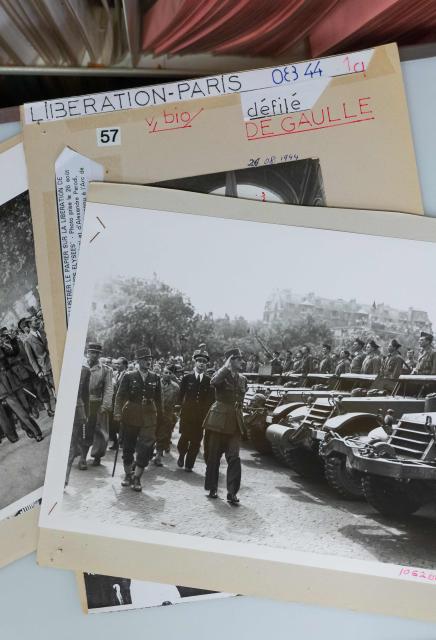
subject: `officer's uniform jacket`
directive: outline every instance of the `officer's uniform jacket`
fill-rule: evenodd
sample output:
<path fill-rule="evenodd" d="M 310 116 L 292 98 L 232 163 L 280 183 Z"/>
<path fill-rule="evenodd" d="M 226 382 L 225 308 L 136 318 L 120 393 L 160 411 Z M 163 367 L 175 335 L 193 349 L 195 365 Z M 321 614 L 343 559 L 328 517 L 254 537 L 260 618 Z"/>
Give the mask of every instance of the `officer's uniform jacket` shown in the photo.
<path fill-rule="evenodd" d="M 182 379 L 180 387 L 180 402 L 181 406 L 180 419 L 180 432 L 188 436 L 193 431 L 197 432 L 202 427 L 204 419 L 214 399 L 214 390 L 211 386 L 211 377 L 204 373 L 200 382 L 197 378 L 195 371 L 185 375 Z"/>
<path fill-rule="evenodd" d="M 386 356 L 383 361 L 380 372 L 380 375 L 385 378 L 392 379 L 397 379 L 401 374 L 403 370 L 404 362 L 402 356 L 398 353 L 394 353 Z"/>
<path fill-rule="evenodd" d="M 101 363 L 98 363 L 90 367 L 90 373 L 89 394 L 91 403 L 99 403 L 100 405 L 99 409 L 102 411 L 111 411 L 112 407 L 113 390 L 112 369 Z"/>
<path fill-rule="evenodd" d="M 247 381 L 245 377 L 238 373 L 234 376 L 228 367 L 223 366 L 214 375 L 211 380 L 211 386 L 215 388 L 215 401 L 212 405 L 204 421 L 204 426 L 206 430 L 226 434 L 233 434 L 239 431 L 241 435 L 245 432 L 242 409 L 243 400 L 247 389 Z"/>
<path fill-rule="evenodd" d="M 353 357 L 351 361 L 350 367 L 350 371 L 351 373 L 355 373 L 357 374 L 362 373 L 362 366 L 366 356 L 363 350 L 359 350 L 353 354 Z"/>
<path fill-rule="evenodd" d="M 319 373 L 330 374 L 328 373 L 333 373 L 334 369 L 334 365 L 332 357 L 329 354 L 320 361 L 319 369 Z"/>
<path fill-rule="evenodd" d="M 382 362 L 380 355 L 371 353 L 367 355 L 363 361 L 361 371 L 362 374 L 379 374 L 381 367 Z"/>
<path fill-rule="evenodd" d="M 416 369 L 417 374 L 424 375 L 432 375 L 436 374 L 436 352 L 431 348 L 425 350 L 420 352 L 417 362 Z"/>
<path fill-rule="evenodd" d="M 160 377 L 153 372 L 149 371 L 142 373 L 138 370 L 126 372 L 121 381 L 115 400 L 114 414 L 116 418 L 120 417 L 124 425 L 147 429 L 154 432 L 161 417 L 162 412 L 161 395 L 161 386 Z"/>
<path fill-rule="evenodd" d="M 34 371 L 37 375 L 42 372 L 44 376 L 51 375 L 52 369 L 46 341 L 43 335 L 39 332 L 30 331 L 24 344 L 25 350 L 31 365 Z"/>
<path fill-rule="evenodd" d="M 350 362 L 348 358 L 346 358 L 339 360 L 339 361 L 334 372 L 336 376 L 338 376 L 345 373 L 349 373 L 350 371 Z"/>

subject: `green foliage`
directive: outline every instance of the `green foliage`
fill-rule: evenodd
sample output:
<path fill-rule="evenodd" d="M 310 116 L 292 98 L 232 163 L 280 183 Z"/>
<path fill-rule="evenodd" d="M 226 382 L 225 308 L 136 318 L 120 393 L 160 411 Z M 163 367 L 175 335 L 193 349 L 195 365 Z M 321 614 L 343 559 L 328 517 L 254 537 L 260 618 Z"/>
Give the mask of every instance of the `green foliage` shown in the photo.
<path fill-rule="evenodd" d="M 116 278 L 107 282 L 98 289 L 96 298 L 105 302 L 95 304 L 88 331 L 88 340 L 101 340 L 106 354 L 114 356 L 123 355 L 133 359 L 137 346 L 148 345 L 157 357 L 169 353 L 190 356 L 200 343 L 206 343 L 211 359 L 219 358 L 230 345 L 238 347 L 247 355 L 251 353 L 265 354 L 257 335 L 270 351 L 296 347 L 305 344 L 317 347 L 323 341 L 332 338 L 329 329 L 311 317 L 304 322 L 289 323 L 275 322 L 270 325 L 259 321 L 250 323 L 243 316 L 215 318 L 212 313 L 197 314 L 190 301 L 185 295 L 154 278 L 150 280 Z"/>

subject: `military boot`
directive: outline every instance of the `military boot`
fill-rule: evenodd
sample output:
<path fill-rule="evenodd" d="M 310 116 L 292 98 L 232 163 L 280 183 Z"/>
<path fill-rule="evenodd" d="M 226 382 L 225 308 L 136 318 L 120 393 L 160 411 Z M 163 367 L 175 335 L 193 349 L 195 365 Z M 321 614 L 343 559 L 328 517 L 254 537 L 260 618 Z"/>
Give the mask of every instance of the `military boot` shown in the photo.
<path fill-rule="evenodd" d="M 121 482 L 121 486 L 123 487 L 127 487 L 131 486 L 133 479 L 132 470 L 132 466 L 130 465 L 124 465 L 125 476 Z"/>
<path fill-rule="evenodd" d="M 141 467 L 136 466 L 131 486 L 134 491 L 140 492 L 142 491 L 142 487 L 141 482 L 140 480 L 143 472 L 143 468 Z"/>

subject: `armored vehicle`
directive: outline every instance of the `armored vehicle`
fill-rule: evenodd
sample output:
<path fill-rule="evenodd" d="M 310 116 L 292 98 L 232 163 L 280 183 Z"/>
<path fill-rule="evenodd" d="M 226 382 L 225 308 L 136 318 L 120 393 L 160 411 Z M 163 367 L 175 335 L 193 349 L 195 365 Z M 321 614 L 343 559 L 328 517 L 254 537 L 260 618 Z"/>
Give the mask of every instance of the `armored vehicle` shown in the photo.
<path fill-rule="evenodd" d="M 386 395 L 382 388 L 392 386 L 391 381 L 376 380 L 373 386 L 381 388 L 366 391 L 366 395 L 358 395 L 353 392 L 347 396 L 336 394 L 309 401 L 307 410 L 302 420 L 295 419 L 295 411 L 289 414 L 284 424 L 273 424 L 267 428 L 266 436 L 278 458 L 296 471 L 304 475 L 324 468 L 323 461 L 327 461 L 325 467 L 328 481 L 337 491 L 340 485 L 343 487 L 342 495 L 349 497 L 354 493 L 358 496 L 360 492 L 360 484 L 355 485 L 353 474 L 349 473 L 347 457 L 344 453 L 344 440 L 351 436 L 365 435 L 385 421 L 398 419 L 404 412 L 423 411 L 426 394 L 436 391 L 436 376 L 403 375 L 395 384 L 391 395 Z M 340 465 L 337 459 L 327 462 L 330 455 L 337 455 L 340 459 Z M 320 445 L 326 441 L 320 452 Z"/>
<path fill-rule="evenodd" d="M 360 474 L 364 497 L 368 503 L 382 514 L 396 518 L 406 517 L 414 513 L 421 507 L 429 503 L 436 503 L 436 411 L 428 412 L 404 414 L 398 422 L 393 425 L 391 432 L 384 440 L 369 443 L 365 446 L 356 447 L 352 454 L 351 464 L 355 474 Z M 433 399 L 433 409 L 435 404 Z"/>

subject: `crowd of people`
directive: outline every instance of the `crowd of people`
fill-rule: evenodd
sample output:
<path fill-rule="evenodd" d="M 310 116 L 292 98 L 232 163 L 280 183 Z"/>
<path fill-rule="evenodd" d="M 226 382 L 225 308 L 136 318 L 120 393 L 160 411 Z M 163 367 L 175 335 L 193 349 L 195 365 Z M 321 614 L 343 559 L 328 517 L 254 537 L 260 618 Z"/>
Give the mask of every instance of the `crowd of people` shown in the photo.
<path fill-rule="evenodd" d="M 281 374 L 291 373 L 304 375 L 310 373 L 319 373 L 340 375 L 346 373 L 376 374 L 386 378 L 398 378 L 400 374 L 417 373 L 424 375 L 436 374 L 436 360 L 433 354 L 433 338 L 432 334 L 422 331 L 419 340 L 419 347 L 417 356 L 414 349 L 407 349 L 404 357 L 401 353 L 402 345 L 394 338 L 387 343 L 384 349 L 373 339 L 365 341 L 357 336 L 349 349 L 343 348 L 336 352 L 332 350 L 332 344 L 324 343 L 319 351 L 313 352 L 309 346 L 304 346 L 294 352 L 288 350 L 284 353 L 275 350 L 270 360 L 271 374 Z M 246 372 L 258 373 L 262 365 L 258 355 L 252 354 L 247 362 Z"/>
<path fill-rule="evenodd" d="M 14 443 L 19 440 L 21 430 L 30 438 L 36 442 L 43 441 L 43 435 L 37 421 L 41 411 L 46 411 L 49 418 L 54 415 L 55 397 L 52 371 L 41 312 L 35 310 L 32 315 L 20 319 L 15 327 L 0 327 L 0 443 L 4 440 Z"/>
<path fill-rule="evenodd" d="M 89 343 L 81 372 L 66 479 L 67 485 L 75 457 L 79 457 L 78 468 L 84 472 L 90 463 L 95 466 L 101 465 L 107 449 L 122 450 L 124 473 L 121 485 L 138 492 L 142 490 L 141 480 L 144 470 L 151 462 L 158 467 L 164 465 L 164 455 L 170 451 L 174 427 L 179 423 L 177 467 L 191 473 L 202 445 L 206 464 L 205 488 L 210 498 L 217 498 L 220 461 L 224 454 L 227 462 L 227 501 L 234 506 L 239 503 L 238 493 L 241 481 L 240 443 L 245 434 L 242 406 L 247 387 L 247 379 L 242 372 L 252 372 L 258 360 L 251 355 L 247 362 L 238 348 L 232 347 L 225 352 L 223 359 L 212 367 L 205 343 L 200 345 L 188 363 L 180 356 L 169 356 L 162 361 L 154 361 L 150 348 L 144 347 L 137 349 L 135 361 L 129 362 L 124 356 L 116 359 L 103 356 L 101 343 Z M 399 341 L 391 339 L 383 356 L 380 346 L 373 340 L 365 341 L 355 338 L 351 350 L 343 349 L 335 359 L 330 344 L 323 344 L 320 357 L 313 356 L 308 346 L 293 355 L 289 350 L 284 357 L 276 351 L 269 363 L 271 374 L 290 372 L 304 374 L 315 372 L 338 375 L 349 372 L 375 374 L 395 380 L 403 372 L 425 375 L 436 374 L 436 354 L 433 348 L 433 335 L 421 331 L 418 356 L 415 360 L 411 351 L 403 358 Z"/>

